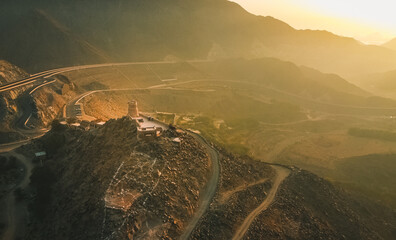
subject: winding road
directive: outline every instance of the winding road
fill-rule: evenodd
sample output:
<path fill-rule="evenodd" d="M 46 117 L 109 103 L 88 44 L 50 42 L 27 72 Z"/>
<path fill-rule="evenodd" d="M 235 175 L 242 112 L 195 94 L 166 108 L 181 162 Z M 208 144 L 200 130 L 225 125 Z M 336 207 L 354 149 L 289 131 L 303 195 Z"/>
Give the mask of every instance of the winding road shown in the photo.
<path fill-rule="evenodd" d="M 212 164 L 212 169 L 211 171 L 212 175 L 206 185 L 205 190 L 201 193 L 200 202 L 198 209 L 187 225 L 183 233 L 180 237 L 181 240 L 189 239 L 192 233 L 205 213 L 208 209 L 216 193 L 220 178 L 220 174 L 219 153 L 201 136 L 192 132 L 188 133 L 195 138 L 198 142 L 204 146 L 209 154 Z M 273 185 L 266 198 L 256 209 L 252 211 L 244 221 L 235 234 L 233 239 L 242 239 L 245 234 L 254 220 L 259 214 L 267 209 L 274 201 L 280 185 L 289 175 L 291 171 L 284 167 L 271 165 L 276 172 L 276 176 Z M 102 90 L 87 92 L 75 98 L 68 104 L 70 108 L 87 96 L 99 92 L 120 91 L 135 90 L 137 89 L 111 89 L 109 90 Z M 151 88 L 161 89 L 162 85 L 150 87 Z M 173 84 L 176 85 L 180 85 L 185 83 L 185 82 Z"/>
<path fill-rule="evenodd" d="M 40 80 L 47 79 L 59 74 L 68 72 L 73 71 L 87 69 L 107 67 L 123 66 L 132 65 L 136 65 L 159 64 L 167 64 L 178 63 L 174 61 L 154 61 L 152 62 L 137 62 L 115 63 L 97 64 L 68 67 L 61 68 L 49 70 L 42 72 L 34 74 L 26 78 L 6 84 L 0 86 L 0 92 L 8 91 L 13 89 L 19 87 L 34 83 Z M 191 63 L 202 62 L 206 62 L 206 60 L 196 60 L 192 61 L 186 61 Z"/>
<path fill-rule="evenodd" d="M 208 210 L 213 199 L 217 191 L 220 177 L 220 172 L 219 153 L 201 136 L 195 133 L 189 132 L 197 141 L 205 147 L 209 155 L 211 162 L 211 176 L 204 189 L 201 193 L 198 208 L 185 228 L 183 233 L 180 237 L 182 240 L 190 238 L 192 233 L 197 226 L 204 215 Z M 266 198 L 257 208 L 250 213 L 236 232 L 233 239 L 242 239 L 252 223 L 257 216 L 268 208 L 274 201 L 280 185 L 288 176 L 291 172 L 287 168 L 276 166 L 272 166 L 275 170 L 277 174 L 274 180 L 273 185 Z M 6 85 L 0 86 L 0 92 L 5 91 L 31 83 L 43 78 L 47 79 L 57 74 L 76 70 L 101 67 L 118 66 L 124 65 L 143 64 L 168 63 L 175 63 L 173 62 L 145 62 L 141 63 L 100 64 L 57 69 L 35 74 L 28 78 L 12 83 Z M 9 220 L 9 225 L 6 236 L 13 236 L 16 230 L 15 208 L 13 207 L 14 199 L 13 194 L 8 196 L 7 200 Z M 71 108 L 85 97 L 96 92 L 113 91 L 136 90 L 136 89 L 117 89 L 103 90 L 87 92 L 69 102 L 67 107 Z M 148 88 L 155 88 L 159 89 L 166 86 L 167 87 L 184 84 L 189 82 L 210 81 L 212 80 L 193 80 L 185 82 L 181 82 L 173 84 L 165 84 L 153 86 Z M 28 183 L 28 179 L 31 169 L 27 169 L 25 175 L 25 179 L 17 186 L 22 188 L 26 187 Z M 27 142 L 29 140 L 16 143 L 12 143 L 4 147 L 6 150 Z M 19 119 L 28 120 L 31 115 L 27 116 L 30 111 L 24 111 L 24 115 Z M 26 122 L 21 120 L 16 124 L 21 129 Z M 73 115 L 73 111 L 66 110 L 66 115 Z M 39 87 L 53 83 L 45 81 Z M 29 167 L 28 163 L 24 163 L 27 168 Z M 28 94 L 32 94 L 36 88 Z"/>
<path fill-rule="evenodd" d="M 257 208 L 252 211 L 244 221 L 240 227 L 239 227 L 234 235 L 233 240 L 237 240 L 242 239 L 252 223 L 259 214 L 267 209 L 274 201 L 280 185 L 289 175 L 291 171 L 285 167 L 277 166 L 272 165 L 277 174 L 276 175 L 273 185 L 266 198 Z"/>
<path fill-rule="evenodd" d="M 219 183 L 220 173 L 219 154 L 216 149 L 215 149 L 201 136 L 193 132 L 189 132 L 197 141 L 205 147 L 209 154 L 210 158 L 212 162 L 212 175 L 206 186 L 206 188 L 203 192 L 200 197 L 200 205 L 198 209 L 188 224 L 180 238 L 182 240 L 189 239 L 191 234 L 198 224 L 200 220 L 204 214 L 208 209 L 216 193 L 218 184 Z"/>

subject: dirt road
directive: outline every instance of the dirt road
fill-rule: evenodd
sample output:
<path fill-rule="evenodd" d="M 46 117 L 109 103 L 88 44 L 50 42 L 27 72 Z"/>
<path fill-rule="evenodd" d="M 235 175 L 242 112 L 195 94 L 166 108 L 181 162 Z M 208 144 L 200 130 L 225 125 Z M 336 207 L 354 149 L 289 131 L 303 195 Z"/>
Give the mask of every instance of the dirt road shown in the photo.
<path fill-rule="evenodd" d="M 27 222 L 27 215 L 23 217 L 23 215 L 17 213 L 18 209 L 16 205 L 16 201 L 14 191 L 18 188 L 23 189 L 27 187 L 30 181 L 30 177 L 32 172 L 33 166 L 32 162 L 28 160 L 24 155 L 18 154 L 14 152 L 11 152 L 4 155 L 9 156 L 13 156 L 17 158 L 24 166 L 24 176 L 20 183 L 16 186 L 9 193 L 6 197 L 5 204 L 5 208 L 7 212 L 7 226 L 4 233 L 2 237 L 3 240 L 11 240 L 15 239 L 17 234 L 22 235 L 21 231 L 16 232 L 19 228 L 23 227 L 23 224 Z M 19 209 L 20 213 L 23 209 Z M 21 204 L 20 202 L 19 208 Z"/>
<path fill-rule="evenodd" d="M 200 205 L 181 236 L 180 239 L 183 240 L 189 239 L 190 235 L 197 225 L 199 221 L 203 215 L 208 209 L 211 202 L 216 193 L 219 180 L 220 171 L 219 160 L 219 155 L 217 151 L 213 147 L 209 145 L 203 137 L 194 133 L 189 133 L 206 148 L 210 156 L 212 163 L 212 175 L 206 186 L 206 188 L 200 197 Z"/>
<path fill-rule="evenodd" d="M 265 200 L 255 209 L 250 213 L 239 228 L 234 235 L 233 240 L 237 240 L 242 239 L 249 228 L 251 224 L 258 215 L 263 211 L 267 209 L 274 200 L 280 186 L 284 179 L 286 179 L 290 173 L 290 170 L 286 168 L 278 166 L 272 166 L 275 170 L 277 174 L 272 187 Z"/>

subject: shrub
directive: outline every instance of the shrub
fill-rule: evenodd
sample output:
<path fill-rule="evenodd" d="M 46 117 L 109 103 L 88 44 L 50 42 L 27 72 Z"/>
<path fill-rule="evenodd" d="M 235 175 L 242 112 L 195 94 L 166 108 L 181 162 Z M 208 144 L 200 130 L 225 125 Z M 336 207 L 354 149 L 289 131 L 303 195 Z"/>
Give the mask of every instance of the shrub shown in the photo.
<path fill-rule="evenodd" d="M 382 130 L 370 129 L 354 128 L 352 128 L 348 130 L 349 135 L 357 137 L 370 138 L 382 140 L 387 141 L 392 141 L 392 142 L 396 141 L 396 133 Z"/>

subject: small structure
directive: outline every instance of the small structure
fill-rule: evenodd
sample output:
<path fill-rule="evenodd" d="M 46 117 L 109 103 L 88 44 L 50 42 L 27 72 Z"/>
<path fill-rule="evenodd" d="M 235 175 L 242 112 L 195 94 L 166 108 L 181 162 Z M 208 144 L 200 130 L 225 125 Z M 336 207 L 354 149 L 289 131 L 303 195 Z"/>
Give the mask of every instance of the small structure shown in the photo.
<path fill-rule="evenodd" d="M 141 117 L 136 117 L 138 118 L 134 118 L 134 119 L 137 123 L 140 127 L 141 125 L 142 124 L 144 123 L 144 119 Z"/>
<path fill-rule="evenodd" d="M 42 166 L 43 164 L 43 160 L 45 160 L 47 156 L 47 153 L 44 151 L 40 152 L 36 152 L 35 155 L 35 159 L 32 161 L 36 162 L 40 161 L 40 165 Z"/>
<path fill-rule="evenodd" d="M 83 105 L 81 104 L 78 104 L 74 105 L 74 112 L 76 117 L 82 117 L 83 109 Z"/>
<path fill-rule="evenodd" d="M 131 100 L 133 101 L 128 102 L 128 116 L 132 117 L 130 118 L 135 118 L 139 117 L 139 113 L 138 109 L 137 102 L 136 100 Z"/>
<path fill-rule="evenodd" d="M 154 139 L 162 135 L 163 130 L 161 127 L 157 127 L 153 126 L 154 127 L 138 127 L 137 130 L 137 135 L 138 139 L 145 140 L 149 140 Z"/>
<path fill-rule="evenodd" d="M 128 116 L 137 122 L 137 138 L 140 140 L 151 140 L 159 137 L 162 135 L 163 131 L 167 129 L 165 125 L 152 117 L 143 114 L 139 114 L 139 113 L 136 100 L 131 100 L 133 101 L 128 102 Z"/>
<path fill-rule="evenodd" d="M 46 156 L 46 152 L 44 150 L 43 152 L 39 152 L 35 153 L 35 157 L 42 157 Z"/>

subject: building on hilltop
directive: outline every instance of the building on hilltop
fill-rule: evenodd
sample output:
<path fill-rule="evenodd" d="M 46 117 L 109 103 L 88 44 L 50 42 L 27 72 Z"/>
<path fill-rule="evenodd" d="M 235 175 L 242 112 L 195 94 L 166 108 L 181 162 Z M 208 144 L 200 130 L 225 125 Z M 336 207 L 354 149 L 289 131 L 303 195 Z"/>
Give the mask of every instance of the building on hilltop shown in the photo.
<path fill-rule="evenodd" d="M 145 140 L 149 140 L 154 139 L 161 136 L 163 130 L 161 127 L 157 127 L 153 126 L 154 127 L 138 127 L 137 130 L 137 135 L 138 139 Z"/>
<path fill-rule="evenodd" d="M 161 123 L 153 118 L 149 116 L 141 115 L 139 113 L 136 100 L 132 100 L 128 102 L 128 116 L 137 122 L 137 135 L 138 139 L 145 140 L 151 140 L 161 136 L 164 130 L 164 129 Z"/>
<path fill-rule="evenodd" d="M 128 116 L 132 117 L 130 118 L 135 118 L 139 117 L 139 113 L 138 109 L 137 102 L 136 100 L 130 100 L 132 101 L 128 102 Z"/>

